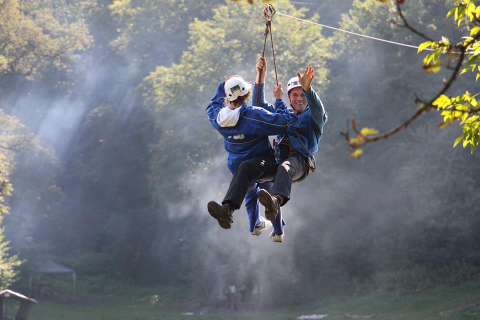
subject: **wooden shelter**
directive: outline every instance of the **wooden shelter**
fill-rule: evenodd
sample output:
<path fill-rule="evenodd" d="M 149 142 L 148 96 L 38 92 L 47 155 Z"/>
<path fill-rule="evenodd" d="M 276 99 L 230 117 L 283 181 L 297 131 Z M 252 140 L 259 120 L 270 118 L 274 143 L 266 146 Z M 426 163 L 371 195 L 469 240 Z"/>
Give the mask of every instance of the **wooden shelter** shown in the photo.
<path fill-rule="evenodd" d="M 30 273 L 29 286 L 29 295 L 34 297 L 38 299 L 42 299 L 44 297 L 38 292 L 32 292 L 33 287 L 33 275 L 36 274 L 72 274 L 73 284 L 73 295 L 76 291 L 76 274 L 75 270 L 65 266 L 59 264 L 53 261 L 49 260 L 42 260 L 34 263 L 34 270 Z"/>
<path fill-rule="evenodd" d="M 7 289 L 0 291 L 0 320 L 28 320 L 29 315 L 33 306 L 37 301 L 21 294 Z M 15 318 L 9 318 L 7 313 L 8 311 L 8 299 L 12 299 L 20 302 L 20 306 L 16 315 Z"/>

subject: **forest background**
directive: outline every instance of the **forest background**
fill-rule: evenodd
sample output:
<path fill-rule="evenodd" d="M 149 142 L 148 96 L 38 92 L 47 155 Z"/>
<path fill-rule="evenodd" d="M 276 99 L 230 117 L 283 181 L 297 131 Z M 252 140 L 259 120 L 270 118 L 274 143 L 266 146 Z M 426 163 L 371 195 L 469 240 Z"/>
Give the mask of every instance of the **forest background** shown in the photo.
<path fill-rule="evenodd" d="M 353 295 L 377 291 L 403 295 L 441 284 L 456 285 L 477 279 L 480 273 L 479 154 L 452 144 L 462 132 L 460 125 L 444 126 L 440 113 L 430 112 L 387 140 L 369 144 L 359 159 L 350 156 L 350 147 L 341 134 L 353 118 L 359 125 L 385 131 L 402 122 L 418 109 L 416 99 L 433 97 L 450 71 L 430 72 L 421 66 L 425 55 L 414 49 L 395 46 L 335 32 L 275 15 L 273 29 L 279 80 L 283 84 L 308 64 L 315 68 L 314 88 L 324 103 L 329 117 L 317 156 L 318 170 L 303 183 L 294 185 L 292 198 L 283 212 L 287 223 L 284 243 L 272 243 L 266 235 L 251 237 L 244 208 L 235 214 L 233 229 L 225 231 L 205 211 L 208 200 L 221 200 L 231 178 L 226 166 L 226 155 L 221 137 L 210 125 L 204 111 L 218 84 L 231 74 L 240 74 L 253 83 L 256 59 L 262 53 L 265 24 L 262 2 L 211 0 L 80 0 L 0 0 L 0 147 L 3 232 L 1 285 L 25 290 L 28 275 L 38 261 L 48 258 L 75 269 L 80 279 L 89 279 L 90 291 L 109 293 L 107 283 L 181 288 L 182 296 L 194 296 L 201 304 L 213 301 L 229 285 L 241 286 L 253 281 L 267 293 L 261 296 L 265 305 L 309 303 L 335 294 Z M 271 2 L 279 12 L 393 41 L 418 45 L 426 40 L 391 22 L 399 20 L 395 1 L 357 0 L 292 1 L 276 0 Z M 447 36 L 458 41 L 469 27 L 444 18 L 456 1 L 434 0 L 405 1 L 402 7 L 405 18 L 435 40 Z M 448 93 L 454 95 L 479 90 L 473 74 L 464 74 L 454 82 Z M 266 92 L 269 101 L 274 81 L 273 65 L 267 45 L 268 70 Z"/>

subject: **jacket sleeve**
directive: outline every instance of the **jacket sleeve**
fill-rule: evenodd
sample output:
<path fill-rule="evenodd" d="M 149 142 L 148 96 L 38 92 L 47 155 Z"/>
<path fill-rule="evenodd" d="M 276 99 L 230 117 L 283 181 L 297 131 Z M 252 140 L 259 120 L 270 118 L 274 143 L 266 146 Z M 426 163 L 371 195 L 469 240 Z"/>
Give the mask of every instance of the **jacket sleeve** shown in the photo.
<path fill-rule="evenodd" d="M 245 106 L 242 108 L 240 118 L 237 124 L 233 127 L 217 128 L 220 133 L 230 135 L 244 134 L 264 136 L 267 135 L 277 135 L 286 133 L 289 122 L 289 117 L 278 113 L 272 113 L 259 107 Z"/>
<path fill-rule="evenodd" d="M 252 104 L 253 106 L 257 106 L 269 111 L 272 112 L 274 111 L 274 107 L 272 105 L 265 101 L 264 88 L 264 83 L 259 85 L 256 82 L 253 87 L 252 96 Z"/>
<path fill-rule="evenodd" d="M 305 95 L 306 99 L 311 111 L 311 115 L 314 122 L 320 127 L 318 128 L 323 128 L 328 119 L 327 113 L 326 113 L 323 105 L 320 99 L 312 87 L 309 93 L 304 91 L 303 92 Z"/>
<path fill-rule="evenodd" d="M 288 111 L 287 107 L 285 103 L 282 99 L 276 99 L 274 106 L 275 104 L 274 112 L 277 113 L 284 114 L 288 113 Z"/>
<path fill-rule="evenodd" d="M 207 108 L 206 107 L 206 112 L 209 118 L 211 124 L 217 129 L 218 127 L 216 121 L 218 114 L 225 105 L 225 96 L 226 98 L 224 87 L 224 82 L 222 82 L 219 86 L 216 93 L 212 99 L 211 100 Z"/>

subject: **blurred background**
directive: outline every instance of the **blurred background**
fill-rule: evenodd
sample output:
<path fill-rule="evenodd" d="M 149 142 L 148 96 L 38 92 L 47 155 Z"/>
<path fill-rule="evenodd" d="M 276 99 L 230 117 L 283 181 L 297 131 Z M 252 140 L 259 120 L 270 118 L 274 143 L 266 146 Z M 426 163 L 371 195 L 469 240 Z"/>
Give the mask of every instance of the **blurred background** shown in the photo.
<path fill-rule="evenodd" d="M 238 317 L 288 319 L 305 314 L 380 314 L 377 319 L 431 319 L 411 306 L 405 318 L 381 317 L 387 299 L 417 302 L 428 291 L 430 305 L 440 306 L 432 314 L 480 301 L 480 269 L 479 154 L 452 144 L 461 133 L 460 125 L 437 129 L 443 118 L 436 111 L 425 115 L 391 138 L 366 146 L 360 159 L 353 158 L 342 133 L 350 120 L 383 132 L 402 122 L 416 111 L 415 95 L 427 100 L 443 88 L 442 79 L 449 77 L 450 70 L 427 74 L 422 70 L 423 52 L 339 33 L 278 15 L 273 18 L 272 26 L 279 81 L 284 84 L 309 64 L 315 68 L 314 88 L 322 100 L 329 117 L 316 159 L 318 168 L 306 181 L 293 186 L 292 200 L 284 207 L 285 231 L 284 243 L 273 243 L 266 234 L 250 236 L 245 208 L 235 212 L 232 230 L 221 229 L 205 208 L 209 200 L 221 201 L 230 181 L 222 138 L 210 125 L 205 110 L 219 83 L 234 73 L 254 83 L 256 61 L 263 48 L 265 24 L 262 1 L 196 0 L 0 0 L 0 136 L 2 237 L 0 285 L 38 300 L 30 315 L 31 319 L 165 319 Z M 392 22 L 399 19 L 394 1 L 360 0 L 270 0 L 278 12 L 388 40 L 417 45 L 425 40 Z M 416 28 L 436 39 L 447 36 L 459 42 L 467 27 L 445 19 L 455 0 L 406 0 L 402 7 L 406 19 Z M 453 95 L 479 89 L 472 75 L 463 75 L 449 91 Z M 266 99 L 271 102 L 275 80 L 271 50 L 267 43 Z M 446 318 L 475 319 L 479 304 L 447 313 Z M 459 295 L 444 297 L 457 289 Z"/>

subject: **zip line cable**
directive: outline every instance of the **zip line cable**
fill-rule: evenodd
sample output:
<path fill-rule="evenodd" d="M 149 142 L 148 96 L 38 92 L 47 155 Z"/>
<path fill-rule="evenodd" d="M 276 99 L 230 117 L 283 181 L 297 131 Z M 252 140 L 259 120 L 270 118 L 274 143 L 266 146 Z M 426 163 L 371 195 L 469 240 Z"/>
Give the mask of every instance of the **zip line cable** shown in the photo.
<path fill-rule="evenodd" d="M 325 28 L 330 29 L 357 36 L 363 37 L 369 39 L 387 43 L 405 47 L 417 49 L 420 47 L 416 46 L 387 40 L 370 36 L 361 34 L 354 32 L 341 29 L 329 26 L 311 21 L 292 16 L 281 13 L 277 11 L 276 13 L 279 15 L 290 18 L 300 21 L 320 26 Z M 428 48 L 427 48 L 423 50 L 433 51 L 432 49 Z"/>
<path fill-rule="evenodd" d="M 383 39 L 370 36 L 350 31 L 337 28 L 322 24 L 292 16 L 278 12 L 275 12 L 279 15 L 296 20 L 320 26 L 325 28 L 330 29 L 357 36 L 362 37 L 373 40 L 404 47 L 417 49 L 418 51 L 419 46 L 416 46 L 397 42 Z M 468 49 L 470 50 L 465 52 L 466 55 L 473 55 L 478 54 L 478 50 L 474 50 L 471 48 Z M 434 49 L 428 48 L 424 48 L 423 51 L 435 51 Z M 461 52 L 454 52 L 456 51 L 450 53 L 455 53 L 459 54 Z"/>

